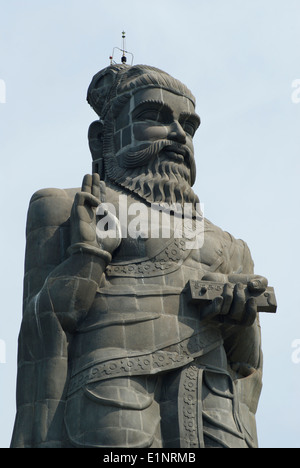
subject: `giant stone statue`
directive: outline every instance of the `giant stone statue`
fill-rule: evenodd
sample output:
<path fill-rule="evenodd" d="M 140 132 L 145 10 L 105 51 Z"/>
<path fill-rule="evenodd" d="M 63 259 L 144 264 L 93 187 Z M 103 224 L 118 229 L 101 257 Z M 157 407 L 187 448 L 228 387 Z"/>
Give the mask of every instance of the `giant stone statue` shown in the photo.
<path fill-rule="evenodd" d="M 262 381 L 262 357 L 258 311 L 276 311 L 274 295 L 265 278 L 254 274 L 252 259 L 247 245 L 202 217 L 197 196 L 192 189 L 196 174 L 193 138 L 201 120 L 195 111 L 195 99 L 186 86 L 166 73 L 150 66 L 133 66 L 113 64 L 95 75 L 89 87 L 87 99 L 99 117 L 89 128 L 89 144 L 93 159 L 93 173 L 84 177 L 81 189 L 43 189 L 35 193 L 30 202 L 27 220 L 23 318 L 19 338 L 16 418 L 11 447 L 114 448 L 254 448 L 258 446 L 255 419 Z"/>

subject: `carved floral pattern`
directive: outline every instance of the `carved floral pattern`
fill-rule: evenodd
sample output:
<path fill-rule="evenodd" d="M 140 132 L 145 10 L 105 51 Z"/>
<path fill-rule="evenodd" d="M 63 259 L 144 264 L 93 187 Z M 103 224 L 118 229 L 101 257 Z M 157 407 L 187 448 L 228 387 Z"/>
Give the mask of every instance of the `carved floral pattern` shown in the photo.
<path fill-rule="evenodd" d="M 181 266 L 183 261 L 187 258 L 191 251 L 186 249 L 186 241 L 182 237 L 181 239 L 173 239 L 170 245 L 156 256 L 148 260 L 124 265 L 113 264 L 113 263 L 107 266 L 106 271 L 107 276 L 131 276 L 135 277 L 146 276 L 156 276 L 164 274 L 167 272 L 176 271 Z"/>

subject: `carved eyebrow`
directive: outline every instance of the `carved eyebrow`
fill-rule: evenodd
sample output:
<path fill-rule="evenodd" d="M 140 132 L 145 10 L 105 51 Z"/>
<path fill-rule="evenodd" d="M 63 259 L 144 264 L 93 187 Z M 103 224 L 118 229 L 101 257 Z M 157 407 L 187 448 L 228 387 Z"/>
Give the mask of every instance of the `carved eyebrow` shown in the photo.
<path fill-rule="evenodd" d="M 145 105 L 149 105 L 154 104 L 160 110 L 164 109 L 165 110 L 166 110 L 172 114 L 173 114 L 173 111 L 171 107 L 167 104 L 162 101 L 158 100 L 146 100 L 141 102 L 135 107 L 134 111 L 138 110 L 140 107 L 144 107 Z"/>
<path fill-rule="evenodd" d="M 186 120 L 190 119 L 194 121 L 197 125 L 197 127 L 199 127 L 201 122 L 200 116 L 197 114 L 195 113 L 183 112 L 181 113 L 180 114 L 180 120 Z"/>

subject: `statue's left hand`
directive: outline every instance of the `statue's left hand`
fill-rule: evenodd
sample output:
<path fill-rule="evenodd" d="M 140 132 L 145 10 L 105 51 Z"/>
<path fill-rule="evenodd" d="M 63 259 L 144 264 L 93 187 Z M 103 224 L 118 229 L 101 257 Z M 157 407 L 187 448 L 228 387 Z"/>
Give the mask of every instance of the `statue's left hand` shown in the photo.
<path fill-rule="evenodd" d="M 207 319 L 211 319 L 215 317 L 220 316 L 225 323 L 247 327 L 251 326 L 256 319 L 257 313 L 257 307 L 255 297 L 246 298 L 245 290 L 255 293 L 259 292 L 263 293 L 266 289 L 268 285 L 268 280 L 262 276 L 251 274 L 253 275 L 237 274 L 227 275 L 216 273 L 210 273 L 203 276 L 202 280 L 214 282 L 223 282 L 224 286 L 222 294 L 216 298 L 209 304 L 205 305 L 201 313 L 201 317 Z"/>

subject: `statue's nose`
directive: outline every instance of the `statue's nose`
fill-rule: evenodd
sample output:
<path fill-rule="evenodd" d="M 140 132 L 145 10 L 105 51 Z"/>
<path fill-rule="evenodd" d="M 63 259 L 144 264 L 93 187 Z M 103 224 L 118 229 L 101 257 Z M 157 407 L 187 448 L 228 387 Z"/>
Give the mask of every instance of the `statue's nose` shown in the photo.
<path fill-rule="evenodd" d="M 177 122 L 176 120 L 172 122 L 169 127 L 170 129 L 168 136 L 168 139 L 173 140 L 180 143 L 185 144 L 186 142 L 186 134 L 184 130 L 178 121 Z"/>

